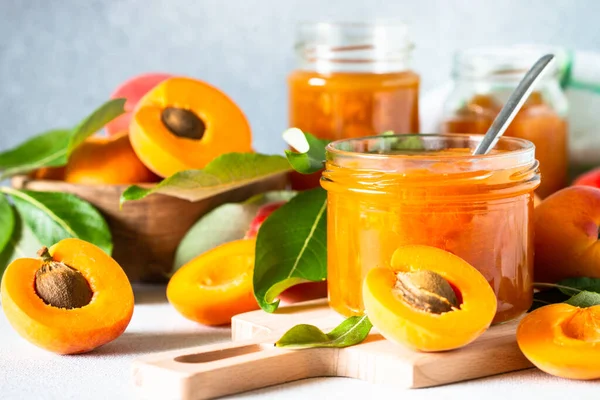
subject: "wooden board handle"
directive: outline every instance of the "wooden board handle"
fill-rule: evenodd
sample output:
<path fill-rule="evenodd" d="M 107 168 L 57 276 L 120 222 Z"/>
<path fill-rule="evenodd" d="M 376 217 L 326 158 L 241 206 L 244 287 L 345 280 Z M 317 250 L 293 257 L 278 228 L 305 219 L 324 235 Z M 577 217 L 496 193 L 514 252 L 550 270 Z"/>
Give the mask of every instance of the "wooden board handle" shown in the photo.
<path fill-rule="evenodd" d="M 153 355 L 136 361 L 133 368 L 133 381 L 139 398 L 148 399 L 178 399 L 193 400 L 213 398 L 316 376 L 331 376 L 334 370 L 333 359 L 330 353 L 334 349 L 305 349 L 301 351 L 276 348 L 273 344 L 277 339 L 271 336 L 241 342 L 223 343 Z"/>

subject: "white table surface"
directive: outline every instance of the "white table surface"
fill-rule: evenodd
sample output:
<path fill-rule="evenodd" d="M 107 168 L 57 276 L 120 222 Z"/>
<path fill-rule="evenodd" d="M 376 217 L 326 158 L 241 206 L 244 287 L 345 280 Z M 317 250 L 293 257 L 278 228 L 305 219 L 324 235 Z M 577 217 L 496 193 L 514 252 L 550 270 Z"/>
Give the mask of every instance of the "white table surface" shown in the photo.
<path fill-rule="evenodd" d="M 145 354 L 230 340 L 229 328 L 207 328 L 189 321 L 180 316 L 166 301 L 164 286 L 136 287 L 136 305 L 132 320 L 127 330 L 121 337 L 89 354 L 73 356 L 59 356 L 37 348 L 18 336 L 11 328 L 3 313 L 0 313 L 0 399 L 62 399 L 92 400 L 97 399 L 121 399 L 134 398 L 130 377 L 131 360 Z M 571 381 L 552 377 L 534 369 L 434 388 L 401 391 L 346 378 L 328 378 L 310 379 L 240 394 L 231 398 L 341 399 L 356 398 L 366 399 L 389 398 L 405 400 L 418 399 L 477 399 L 481 400 L 542 399 L 578 400 L 585 399 L 600 399 L 600 381 L 588 382 Z"/>

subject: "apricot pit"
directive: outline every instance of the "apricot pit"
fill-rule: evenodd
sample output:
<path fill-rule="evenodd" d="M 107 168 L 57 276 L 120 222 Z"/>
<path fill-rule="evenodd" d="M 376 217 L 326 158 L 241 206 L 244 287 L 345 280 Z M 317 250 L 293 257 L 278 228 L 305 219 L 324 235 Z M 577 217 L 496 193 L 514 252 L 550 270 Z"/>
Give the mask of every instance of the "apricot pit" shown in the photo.
<path fill-rule="evenodd" d="M 474 340 L 490 326 L 497 310 L 497 300 L 491 287 L 482 274 L 460 257 L 435 247 L 416 245 L 399 247 L 394 253 L 389 267 L 378 267 L 369 271 L 363 283 L 363 299 L 366 312 L 373 325 L 386 339 L 406 346 L 415 350 L 429 352 L 455 349 L 466 345 Z"/>
<path fill-rule="evenodd" d="M 55 307 L 67 309 L 80 308 L 86 305 L 91 301 L 93 294 L 87 281 L 80 272 L 61 262 L 55 261 L 49 253 L 47 247 L 43 247 L 38 253 L 43 262 L 42 266 L 38 269 L 35 275 L 35 290 L 39 297 L 47 304 Z"/>
<path fill-rule="evenodd" d="M 63 240 L 48 249 L 44 248 L 40 251 L 41 258 L 21 258 L 14 261 L 5 269 L 1 284 L 1 302 L 4 313 L 11 326 L 24 338 L 38 347 L 60 354 L 74 354 L 88 352 L 115 339 L 123 333 L 132 317 L 134 302 L 133 290 L 122 268 L 111 257 L 98 247 L 81 239 L 72 238 Z"/>

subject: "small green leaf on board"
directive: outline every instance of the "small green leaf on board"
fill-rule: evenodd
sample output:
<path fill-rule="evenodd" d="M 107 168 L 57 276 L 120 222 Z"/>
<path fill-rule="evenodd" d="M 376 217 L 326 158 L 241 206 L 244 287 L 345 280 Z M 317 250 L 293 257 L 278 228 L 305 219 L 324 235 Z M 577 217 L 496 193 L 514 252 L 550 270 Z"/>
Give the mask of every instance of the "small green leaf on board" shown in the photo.
<path fill-rule="evenodd" d="M 577 307 L 583 308 L 595 306 L 600 304 L 600 293 L 593 292 L 587 291 L 583 291 L 573 296 L 568 300 L 564 302 Z"/>
<path fill-rule="evenodd" d="M 278 296 L 287 289 L 298 284 L 312 281 L 315 282 L 325 280 L 327 275 L 326 222 L 326 206 L 327 196 L 325 191 L 321 187 L 301 192 L 287 203 L 273 212 L 260 228 L 257 238 L 254 276 L 253 274 L 254 293 L 260 307 L 267 312 L 272 312 L 276 310 L 279 303 Z"/>
<path fill-rule="evenodd" d="M 15 225 L 15 220 L 14 211 L 7 199 L 3 194 L 0 194 L 0 254 L 9 242 L 13 234 L 14 229 Z"/>
<path fill-rule="evenodd" d="M 202 170 L 188 170 L 179 172 L 170 177 L 165 179 L 153 187 L 145 188 L 137 186 L 130 186 L 124 191 L 121 197 L 121 204 L 127 201 L 139 200 L 153 193 L 158 193 L 180 198 L 191 201 L 198 201 L 241 187 L 286 173 L 291 169 L 286 159 L 278 155 L 266 155 L 254 153 L 227 153 L 218 157 L 211 162 Z"/>
<path fill-rule="evenodd" d="M 283 137 L 290 147 L 294 148 L 296 151 L 285 150 L 289 162 L 296 171 L 305 174 L 315 173 L 323 169 L 326 156 L 326 147 L 329 141 L 319 139 L 308 133 L 303 132 L 297 128 L 290 128 L 283 133 Z"/>
<path fill-rule="evenodd" d="M 72 194 L 55 192 L 40 192 L 24 190 L 18 190 L 6 187 L 1 187 L 0 191 L 10 195 L 22 221 L 30 229 L 41 244 L 48 247 L 65 238 L 76 237 L 94 244 L 98 246 L 108 254 L 112 253 L 112 239 L 110 231 L 106 222 L 100 213 L 89 203 Z"/>
<path fill-rule="evenodd" d="M 287 201 L 297 193 L 292 191 L 272 191 L 255 196 L 243 203 L 229 203 L 218 207 L 206 214 L 192 226 L 180 243 L 176 251 L 173 269 L 175 271 L 199 255 L 221 244 L 243 238 L 261 206 L 272 202 Z"/>
<path fill-rule="evenodd" d="M 296 325 L 286 332 L 274 345 L 282 348 L 295 348 L 295 349 L 324 347 L 327 348 L 340 348 L 347 347 L 358 344 L 364 341 L 373 327 L 367 316 L 354 316 L 350 317 L 344 321 L 329 333 L 325 333 L 315 326 L 306 324 Z"/>

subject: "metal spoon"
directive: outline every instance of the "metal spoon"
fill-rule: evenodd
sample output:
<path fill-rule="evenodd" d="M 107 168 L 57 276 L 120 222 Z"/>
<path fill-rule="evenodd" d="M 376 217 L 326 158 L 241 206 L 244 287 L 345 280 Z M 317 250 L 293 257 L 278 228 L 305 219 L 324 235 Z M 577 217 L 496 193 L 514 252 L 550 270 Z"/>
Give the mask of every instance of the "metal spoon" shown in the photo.
<path fill-rule="evenodd" d="M 534 64 L 521 81 L 497 116 L 481 141 L 473 153 L 475 155 L 482 155 L 486 154 L 495 146 L 497 142 L 504 133 L 533 90 L 534 84 L 542 75 L 542 73 L 554 57 L 551 53 L 543 56 Z"/>

